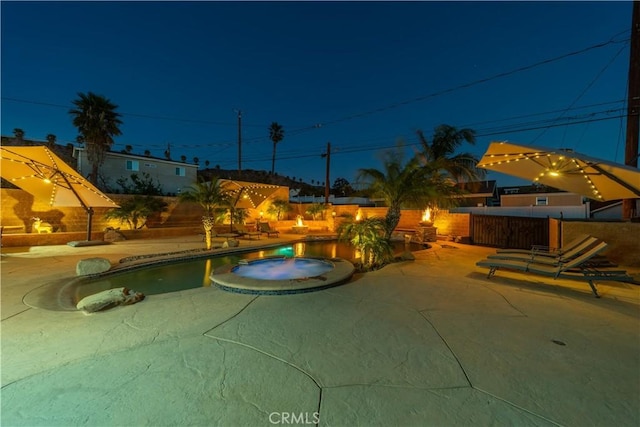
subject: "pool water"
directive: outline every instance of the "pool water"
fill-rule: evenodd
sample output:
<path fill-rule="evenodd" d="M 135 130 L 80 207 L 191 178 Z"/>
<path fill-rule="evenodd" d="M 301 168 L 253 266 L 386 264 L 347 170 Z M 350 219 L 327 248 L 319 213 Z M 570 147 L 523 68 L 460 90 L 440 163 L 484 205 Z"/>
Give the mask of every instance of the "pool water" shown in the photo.
<path fill-rule="evenodd" d="M 201 287 L 208 287 L 212 285 L 210 278 L 211 273 L 219 267 L 231 264 L 238 264 L 240 260 L 253 260 L 268 257 L 278 256 L 289 257 L 310 257 L 355 259 L 355 250 L 349 243 L 334 241 L 312 241 L 301 242 L 247 252 L 214 256 L 185 261 L 181 261 L 156 265 L 115 274 L 96 279 L 84 279 L 74 284 L 74 288 L 71 292 L 74 304 L 87 296 L 106 290 L 114 288 L 125 287 L 147 295 L 154 295 L 191 289 Z M 394 253 L 399 254 L 405 250 L 404 242 L 394 242 Z M 418 250 L 423 249 L 422 245 L 411 245 L 410 250 Z"/>
<path fill-rule="evenodd" d="M 231 271 L 238 276 L 264 280 L 275 280 L 298 279 L 319 276 L 331 270 L 334 267 L 330 264 L 321 260 L 309 259 L 283 258 L 273 259 L 268 259 L 255 261 L 250 264 L 240 264 Z"/>

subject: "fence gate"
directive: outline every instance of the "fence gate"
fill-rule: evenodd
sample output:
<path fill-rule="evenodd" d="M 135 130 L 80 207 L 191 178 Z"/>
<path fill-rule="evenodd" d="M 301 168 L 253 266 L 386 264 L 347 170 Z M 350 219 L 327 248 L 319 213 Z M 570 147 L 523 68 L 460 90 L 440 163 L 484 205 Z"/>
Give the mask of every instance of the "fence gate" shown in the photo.
<path fill-rule="evenodd" d="M 473 244 L 503 248 L 530 249 L 532 245 L 540 245 L 549 246 L 549 222 L 548 218 L 515 217 L 511 216 L 471 215 L 471 236 Z"/>

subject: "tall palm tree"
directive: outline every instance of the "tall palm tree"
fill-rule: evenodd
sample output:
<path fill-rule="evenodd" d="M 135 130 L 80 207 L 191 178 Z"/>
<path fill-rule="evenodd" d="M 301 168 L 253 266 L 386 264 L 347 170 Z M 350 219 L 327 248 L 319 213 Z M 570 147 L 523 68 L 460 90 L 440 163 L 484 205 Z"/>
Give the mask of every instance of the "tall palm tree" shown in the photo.
<path fill-rule="evenodd" d="M 216 208 L 220 206 L 228 206 L 230 202 L 228 197 L 225 193 L 218 178 L 214 176 L 210 181 L 206 182 L 201 179 L 198 182 L 187 187 L 180 193 L 179 198 L 182 201 L 188 201 L 197 203 L 201 205 L 205 212 L 202 218 L 203 226 L 205 233 L 206 248 L 211 250 L 212 244 L 212 230 L 216 220 Z"/>
<path fill-rule="evenodd" d="M 14 128 L 16 129 L 13 129 L 14 136 L 14 140 L 17 145 L 23 145 L 25 132 L 23 129 L 19 128 Z"/>
<path fill-rule="evenodd" d="M 403 148 L 399 147 L 394 150 L 386 151 L 383 158 L 383 171 L 373 168 L 359 169 L 357 180 L 369 190 L 374 197 L 383 197 L 388 207 L 387 213 L 385 217 L 386 229 L 385 239 L 390 239 L 391 235 L 398 224 L 400 219 L 402 207 L 415 207 L 422 208 L 427 205 L 433 200 L 439 198 L 447 188 L 453 186 L 453 183 L 447 183 L 441 175 L 434 175 L 429 169 L 421 167 L 420 158 L 415 156 L 405 162 L 403 156 Z"/>
<path fill-rule="evenodd" d="M 82 93 L 78 93 L 78 99 L 72 101 L 75 107 L 69 111 L 73 118 L 73 125 L 79 130 L 78 141 L 84 142 L 87 153 L 87 157 L 92 166 L 92 170 L 89 179 L 93 184 L 97 184 L 99 167 L 103 164 L 106 153 L 114 143 L 113 137 L 121 135 L 119 127 L 122 123 L 120 119 L 121 115 L 115 111 L 119 107 L 103 96 L 89 92 L 86 94 Z"/>
<path fill-rule="evenodd" d="M 56 135 L 52 134 L 47 134 L 46 139 L 48 148 L 54 148 L 57 139 Z"/>
<path fill-rule="evenodd" d="M 475 131 L 468 128 L 458 129 L 449 125 L 444 124 L 436 127 L 430 143 L 421 130 L 417 131 L 421 147 L 421 151 L 418 155 L 423 165 L 428 167 L 435 172 L 443 172 L 453 179 L 457 182 L 470 182 L 475 180 L 482 179 L 485 175 L 485 171 L 476 167 L 479 159 L 471 153 L 462 153 L 456 154 L 457 148 L 465 142 L 473 145 L 475 142 Z"/>
<path fill-rule="evenodd" d="M 269 129 L 269 137 L 273 144 L 272 166 L 271 170 L 271 174 L 274 174 L 275 161 L 276 153 L 276 147 L 279 142 L 283 140 L 284 136 L 284 130 L 281 125 L 276 122 L 272 122 L 272 123 Z"/>

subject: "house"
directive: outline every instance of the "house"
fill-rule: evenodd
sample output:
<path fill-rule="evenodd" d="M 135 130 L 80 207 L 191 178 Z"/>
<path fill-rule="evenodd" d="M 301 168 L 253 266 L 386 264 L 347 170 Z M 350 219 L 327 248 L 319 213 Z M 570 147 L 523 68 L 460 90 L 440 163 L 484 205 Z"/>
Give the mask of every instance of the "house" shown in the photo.
<path fill-rule="evenodd" d="M 147 173 L 154 182 L 158 182 L 166 195 L 175 195 L 180 193 L 183 188 L 196 182 L 198 165 L 147 156 L 143 156 L 129 153 L 121 153 L 109 151 L 105 155 L 104 163 L 100 167 L 100 175 L 104 181 L 104 185 L 113 190 L 117 189 L 116 180 L 129 178 L 133 174 L 141 175 Z M 92 166 L 88 160 L 85 148 L 74 147 L 73 156 L 77 161 L 76 169 L 85 177 L 89 176 Z"/>
<path fill-rule="evenodd" d="M 462 207 L 483 206 L 495 206 L 499 204 L 499 199 L 495 180 L 484 180 L 486 181 L 468 182 L 457 183 L 456 187 L 464 193 L 459 196 L 455 196 L 458 201 L 458 206 Z"/>
<path fill-rule="evenodd" d="M 492 200 L 493 206 L 483 205 L 452 208 L 449 212 L 458 213 L 471 213 L 477 215 L 515 216 L 536 217 L 569 218 L 589 219 L 590 203 L 581 195 L 564 191 L 549 187 L 536 185 L 520 186 L 498 187 L 499 203 Z"/>
<path fill-rule="evenodd" d="M 579 194 L 567 192 L 546 186 L 529 185 L 527 186 L 522 186 L 502 187 L 498 189 L 501 207 L 536 206 L 582 206 L 585 202 L 585 198 Z"/>

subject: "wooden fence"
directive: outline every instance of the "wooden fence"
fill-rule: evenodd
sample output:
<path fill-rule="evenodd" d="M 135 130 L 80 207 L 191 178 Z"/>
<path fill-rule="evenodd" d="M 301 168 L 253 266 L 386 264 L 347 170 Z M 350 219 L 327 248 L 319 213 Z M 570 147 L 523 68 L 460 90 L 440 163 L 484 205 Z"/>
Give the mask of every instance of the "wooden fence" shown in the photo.
<path fill-rule="evenodd" d="M 471 215 L 471 236 L 473 244 L 503 248 L 509 248 L 530 249 L 532 245 L 540 245 L 549 246 L 549 219 L 545 218 L 514 217 L 510 216 L 479 215 Z"/>

